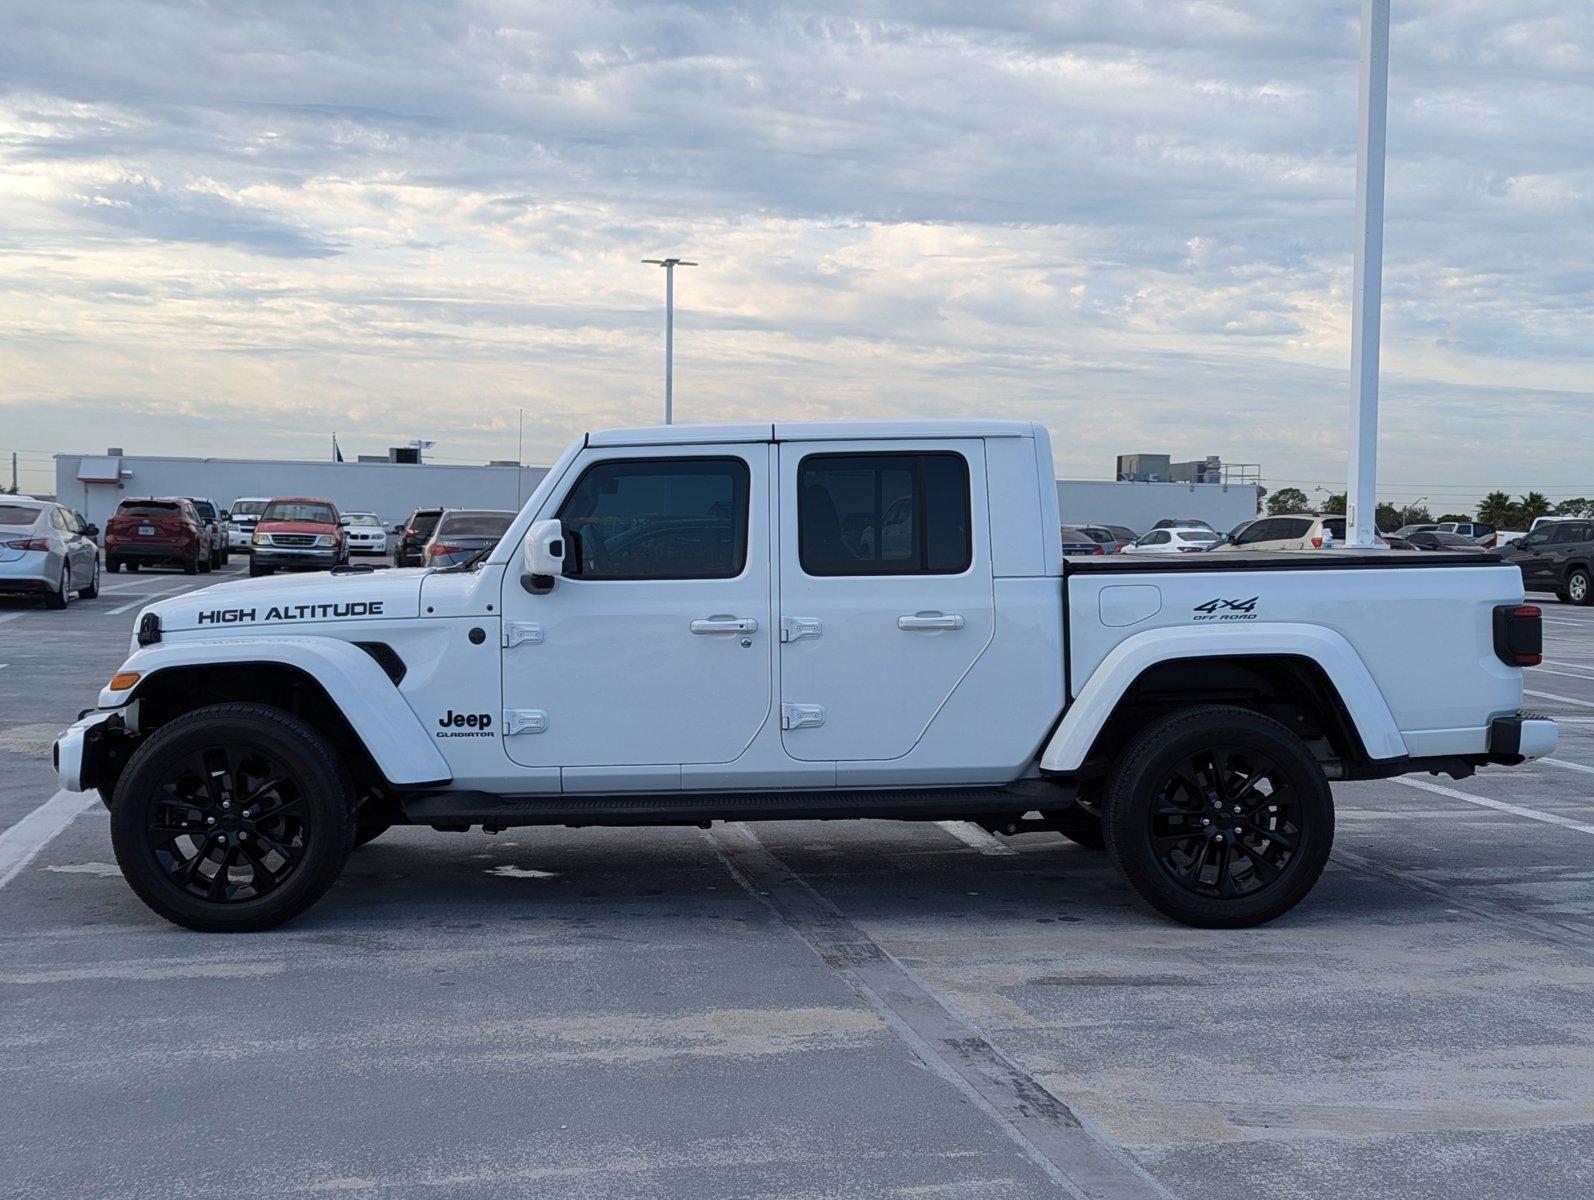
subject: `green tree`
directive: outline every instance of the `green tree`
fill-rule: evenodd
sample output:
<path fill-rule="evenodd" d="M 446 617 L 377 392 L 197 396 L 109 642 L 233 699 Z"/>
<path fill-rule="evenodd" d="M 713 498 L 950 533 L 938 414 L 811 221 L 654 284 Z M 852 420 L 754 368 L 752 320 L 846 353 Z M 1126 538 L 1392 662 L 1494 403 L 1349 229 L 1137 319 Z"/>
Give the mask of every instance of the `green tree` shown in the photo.
<path fill-rule="evenodd" d="M 1393 531 L 1408 522 L 1402 521 L 1402 510 L 1388 502 L 1379 502 L 1376 508 L 1376 528 L 1381 531 Z"/>
<path fill-rule="evenodd" d="M 1486 495 L 1478 504 L 1478 520 L 1504 528 L 1510 528 L 1515 508 L 1508 494 L 1502 491 L 1495 491 Z"/>
<path fill-rule="evenodd" d="M 1420 518 L 1420 520 L 1428 520 L 1433 519 L 1440 523 L 1449 522 L 1469 522 L 1474 519 L 1470 516 L 1465 514 L 1447 513 L 1435 518 Z"/>
<path fill-rule="evenodd" d="M 1594 503 L 1582 497 L 1564 500 L 1556 504 L 1553 509 L 1553 515 L 1559 516 L 1582 517 L 1594 516 Z"/>
<path fill-rule="evenodd" d="M 1346 514 L 1347 501 L 1346 494 L 1342 492 L 1329 495 L 1322 504 L 1321 511 L 1326 514 L 1341 515 Z"/>
<path fill-rule="evenodd" d="M 1271 494 L 1267 501 L 1266 510 L 1269 515 L 1275 515 L 1304 512 L 1308 510 L 1308 498 L 1304 492 L 1295 487 L 1285 487 Z"/>
<path fill-rule="evenodd" d="M 1517 511 L 1524 526 L 1530 525 L 1533 520 L 1539 517 L 1549 515 L 1552 507 L 1547 497 L 1536 491 L 1523 494 L 1517 507 Z"/>

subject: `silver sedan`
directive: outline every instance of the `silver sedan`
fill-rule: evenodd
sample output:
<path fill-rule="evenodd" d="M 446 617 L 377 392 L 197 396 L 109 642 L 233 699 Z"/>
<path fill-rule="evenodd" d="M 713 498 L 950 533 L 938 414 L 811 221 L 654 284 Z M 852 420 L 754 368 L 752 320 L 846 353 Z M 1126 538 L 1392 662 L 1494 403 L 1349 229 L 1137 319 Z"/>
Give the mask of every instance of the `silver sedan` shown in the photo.
<path fill-rule="evenodd" d="M 99 549 L 95 540 L 98 530 L 73 511 L 57 504 L 25 497 L 0 495 L 0 593 L 40 596 L 48 608 L 63 609 L 74 595 L 90 600 L 98 594 L 100 571 Z"/>

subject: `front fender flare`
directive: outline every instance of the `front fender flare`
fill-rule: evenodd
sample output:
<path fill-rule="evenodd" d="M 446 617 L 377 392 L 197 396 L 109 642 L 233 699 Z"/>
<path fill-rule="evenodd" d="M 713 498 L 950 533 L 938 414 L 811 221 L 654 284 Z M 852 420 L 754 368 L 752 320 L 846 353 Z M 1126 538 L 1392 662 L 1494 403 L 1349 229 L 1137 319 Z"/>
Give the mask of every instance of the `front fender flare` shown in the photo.
<path fill-rule="evenodd" d="M 1398 758 L 1407 754 L 1405 742 L 1381 693 L 1362 659 L 1343 635 L 1326 627 L 1295 623 L 1248 623 L 1233 627 L 1183 627 L 1148 630 L 1125 639 L 1103 659 L 1065 714 L 1043 751 L 1040 763 L 1042 770 L 1065 773 L 1079 769 L 1121 698 L 1147 669 L 1170 660 L 1209 657 L 1289 656 L 1309 659 L 1321 667 L 1339 695 L 1368 755 L 1374 760 Z"/>
<path fill-rule="evenodd" d="M 167 641 L 135 651 L 121 667 L 121 672 L 137 672 L 141 676 L 133 687 L 123 690 L 103 689 L 98 700 L 101 710 L 122 708 L 135 699 L 143 687 L 163 672 L 186 667 L 267 664 L 287 666 L 303 672 L 323 688 L 359 738 L 387 780 L 395 784 L 445 783 L 453 774 L 411 708 L 379 665 L 357 645 L 334 638 L 311 636 L 280 636 L 225 640 Z"/>

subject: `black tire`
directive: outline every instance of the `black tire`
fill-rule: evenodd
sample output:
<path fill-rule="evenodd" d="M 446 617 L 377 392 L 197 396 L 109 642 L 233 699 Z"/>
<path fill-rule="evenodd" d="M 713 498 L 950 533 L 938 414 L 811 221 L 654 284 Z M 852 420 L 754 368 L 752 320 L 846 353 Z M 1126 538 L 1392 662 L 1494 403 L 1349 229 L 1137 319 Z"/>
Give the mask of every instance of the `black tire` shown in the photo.
<path fill-rule="evenodd" d="M 71 598 L 70 577 L 70 567 L 69 563 L 63 563 L 61 578 L 55 590 L 46 594 L 44 598 L 45 608 L 52 610 L 61 610 L 67 607 Z"/>
<path fill-rule="evenodd" d="M 128 562 L 125 567 L 129 573 L 136 574 L 140 568 L 140 564 L 136 562 Z"/>
<path fill-rule="evenodd" d="M 197 560 L 196 565 L 199 573 L 211 573 L 215 566 L 214 557 L 214 552 L 212 549 L 203 560 Z"/>
<path fill-rule="evenodd" d="M 1326 864 L 1333 840 L 1334 816 L 1331 792 L 1321 767 L 1302 741 L 1277 721 L 1235 706 L 1206 706 L 1177 711 L 1153 722 L 1132 739 L 1119 757 L 1105 792 L 1106 845 L 1120 871 L 1148 905 L 1176 921 L 1201 928 L 1244 928 L 1266 923 L 1289 911 L 1312 889 Z"/>
<path fill-rule="evenodd" d="M 99 593 L 100 564 L 97 557 L 92 568 L 90 583 L 78 591 L 79 598 L 89 600 L 97 598 Z"/>
<path fill-rule="evenodd" d="M 374 840 L 390 829 L 394 822 L 384 817 L 366 817 L 362 815 L 357 821 L 354 843 L 355 848 L 363 846 Z"/>
<path fill-rule="evenodd" d="M 108 573 L 116 574 L 120 571 L 122 564 L 121 560 L 113 556 L 108 556 L 105 561 L 105 567 Z"/>
<path fill-rule="evenodd" d="M 1594 586 L 1592 586 L 1589 572 L 1582 567 L 1572 568 L 1567 577 L 1565 592 L 1570 603 L 1579 606 L 1587 606 L 1594 602 Z"/>
<path fill-rule="evenodd" d="M 345 763 L 311 724 L 287 712 L 261 704 L 231 702 L 195 710 L 163 726 L 137 749 L 117 783 L 111 821 L 113 845 L 121 871 L 137 895 L 154 911 L 171 922 L 206 933 L 266 930 L 292 919 L 314 903 L 337 879 L 353 846 L 355 831 L 354 790 Z"/>
<path fill-rule="evenodd" d="M 260 577 L 270 575 L 273 573 L 274 568 L 262 565 L 252 560 L 249 569 L 249 575 L 252 577 Z"/>
<path fill-rule="evenodd" d="M 192 559 L 184 559 L 181 564 L 183 573 L 190 576 L 197 575 L 200 569 L 199 562 L 199 558 L 197 552 Z"/>

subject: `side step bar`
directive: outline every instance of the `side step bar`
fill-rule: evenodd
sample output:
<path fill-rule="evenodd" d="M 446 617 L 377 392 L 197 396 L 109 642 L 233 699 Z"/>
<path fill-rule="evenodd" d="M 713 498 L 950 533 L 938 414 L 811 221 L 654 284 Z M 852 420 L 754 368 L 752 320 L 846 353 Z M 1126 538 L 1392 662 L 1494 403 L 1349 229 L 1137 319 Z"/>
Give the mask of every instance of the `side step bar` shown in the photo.
<path fill-rule="evenodd" d="M 918 820 L 958 819 L 978 814 L 1020 814 L 1030 810 L 1055 811 L 1068 809 L 1073 804 L 1074 789 L 1049 782 L 1026 781 L 1030 786 L 971 788 L 735 793 L 684 793 L 573 795 L 554 793 L 513 796 L 471 791 L 401 792 L 396 795 L 409 822 L 447 826 L 620 825 L 700 824 L 707 821 L 808 820 L 868 818 Z"/>

